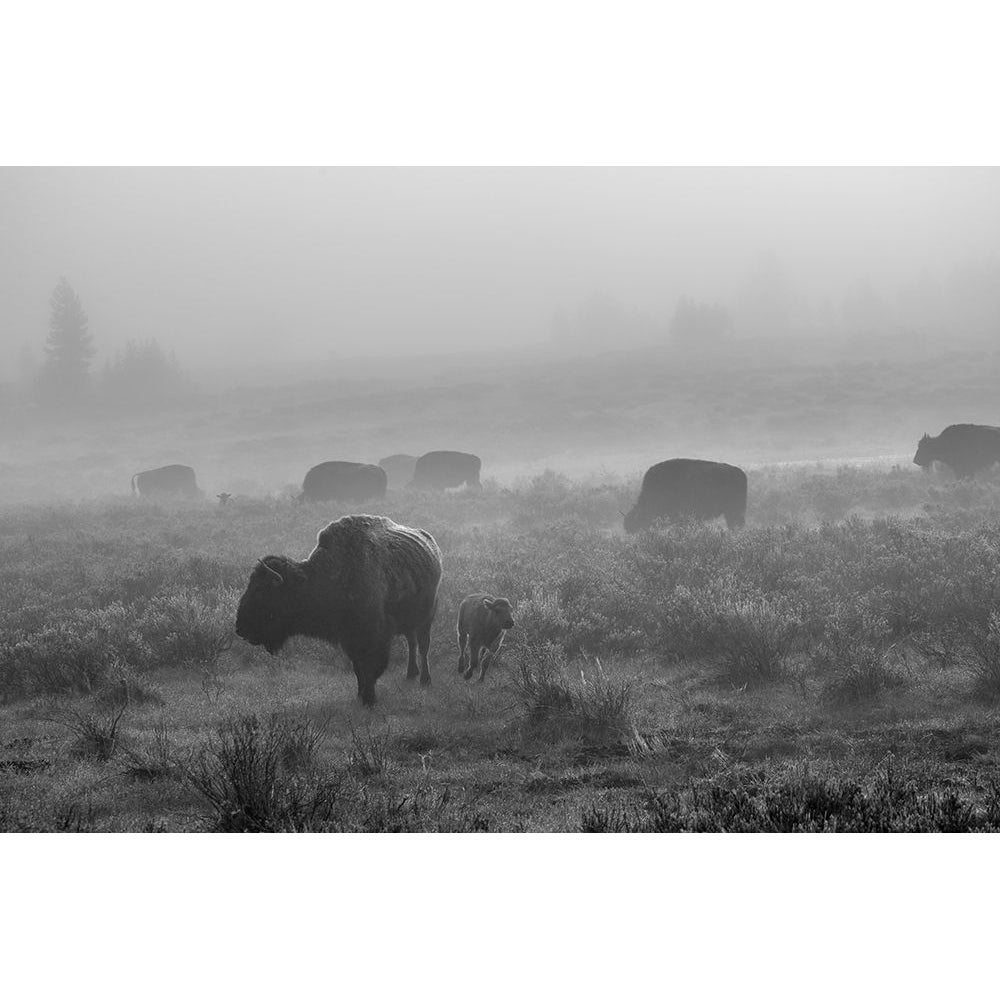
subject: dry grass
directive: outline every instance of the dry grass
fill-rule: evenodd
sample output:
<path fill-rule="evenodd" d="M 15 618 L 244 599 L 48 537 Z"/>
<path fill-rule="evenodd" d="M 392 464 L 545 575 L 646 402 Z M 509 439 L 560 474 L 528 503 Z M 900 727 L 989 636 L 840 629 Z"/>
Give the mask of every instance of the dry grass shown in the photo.
<path fill-rule="evenodd" d="M 737 534 L 709 524 L 624 538 L 616 523 L 632 487 L 614 479 L 581 484 L 548 474 L 508 492 L 492 484 L 476 495 L 389 496 L 378 510 L 434 532 L 445 553 L 445 573 L 431 647 L 432 688 L 407 684 L 402 640 L 378 686 L 379 704 L 373 713 L 357 705 L 355 678 L 343 659 L 316 642 L 296 641 L 274 659 L 232 640 L 232 610 L 255 557 L 270 550 L 302 554 L 323 522 L 347 511 L 334 505 L 306 510 L 280 501 L 164 507 L 114 502 L 0 512 L 5 587 L 0 592 L 0 761 L 1 823 L 5 829 L 191 830 L 562 830 L 599 827 L 740 828 L 758 810 L 777 829 L 786 802 L 793 828 L 814 828 L 817 803 L 828 802 L 853 826 L 884 823 L 886 813 L 851 811 L 850 800 L 883 794 L 870 776 L 889 753 L 908 760 L 907 789 L 882 796 L 914 828 L 985 828 L 991 821 L 988 784 L 998 773 L 1000 725 L 995 718 L 1000 580 L 1000 482 L 957 486 L 935 477 L 862 470 L 830 478 L 808 471 L 759 474 L 751 487 L 753 523 Z M 483 685 L 470 686 L 454 675 L 454 616 L 461 597 L 478 589 L 509 594 L 517 606 L 505 656 Z M 860 518 L 824 525 L 770 523 L 823 483 L 881 513 L 932 505 L 919 516 Z M 796 778 L 794 768 L 823 766 L 821 784 Z M 649 793 L 665 804 L 650 820 Z"/>

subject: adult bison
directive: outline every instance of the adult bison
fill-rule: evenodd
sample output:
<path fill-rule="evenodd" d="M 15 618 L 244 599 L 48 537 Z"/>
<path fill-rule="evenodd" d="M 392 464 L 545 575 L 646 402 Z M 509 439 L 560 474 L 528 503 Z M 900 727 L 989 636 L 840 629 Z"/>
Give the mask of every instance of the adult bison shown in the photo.
<path fill-rule="evenodd" d="M 132 493 L 147 498 L 172 497 L 199 498 L 202 494 L 197 485 L 194 470 L 189 465 L 173 464 L 137 473 L 132 478 L 131 483 Z"/>
<path fill-rule="evenodd" d="M 378 464 L 386 473 L 389 487 L 393 489 L 399 489 L 408 485 L 413 480 L 417 457 L 405 454 L 394 454 L 380 460 Z"/>
<path fill-rule="evenodd" d="M 408 644 L 408 680 L 419 676 L 422 686 L 432 683 L 427 659 L 442 567 L 440 550 L 430 533 L 398 524 L 388 518 L 370 515 L 352 515 L 333 521 L 318 533 L 316 547 L 304 562 L 270 554 L 257 562 L 238 607 L 236 629 L 238 635 L 274 655 L 292 635 L 308 635 L 341 646 L 354 665 L 360 701 L 370 708 L 375 702 L 375 682 L 388 666 L 393 637 L 403 634 Z"/>
<path fill-rule="evenodd" d="M 926 469 L 935 461 L 941 462 L 949 467 L 958 478 L 972 478 L 978 471 L 988 468 L 1000 460 L 1000 427 L 972 424 L 957 424 L 946 427 L 936 438 L 925 434 L 920 440 L 912 462 Z"/>
<path fill-rule="evenodd" d="M 328 461 L 315 466 L 308 471 L 304 480 L 300 499 L 307 502 L 335 500 L 351 503 L 361 503 L 365 501 L 384 497 L 387 489 L 387 478 L 385 470 L 375 465 L 343 461 Z"/>
<path fill-rule="evenodd" d="M 747 499 L 747 477 L 742 469 L 725 463 L 691 459 L 673 459 L 651 466 L 644 475 L 639 498 L 624 520 L 625 530 L 631 534 L 650 526 L 657 517 L 709 520 L 722 515 L 730 529 L 744 525 Z"/>
<path fill-rule="evenodd" d="M 432 451 L 423 455 L 417 460 L 411 485 L 419 489 L 442 490 L 464 485 L 473 488 L 481 488 L 480 477 L 481 459 L 476 455 L 454 451 Z"/>

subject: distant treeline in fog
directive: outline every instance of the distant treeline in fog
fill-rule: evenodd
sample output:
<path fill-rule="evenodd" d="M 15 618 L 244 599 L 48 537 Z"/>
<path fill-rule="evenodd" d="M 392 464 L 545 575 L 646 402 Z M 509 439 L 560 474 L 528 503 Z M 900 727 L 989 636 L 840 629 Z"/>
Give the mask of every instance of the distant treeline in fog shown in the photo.
<path fill-rule="evenodd" d="M 951 348 L 957 345 L 987 345 L 1000 334 L 1000 258 L 972 257 L 943 274 L 917 273 L 893 288 L 864 277 L 844 287 L 840 297 L 814 293 L 798 284 L 774 254 L 761 257 L 727 299 L 693 292 L 670 298 L 665 289 L 663 309 L 654 313 L 608 291 L 596 291 L 574 303 L 559 305 L 551 314 L 547 339 L 519 352 L 522 358 L 554 352 L 568 356 L 632 349 L 666 348 L 710 357 L 738 346 L 794 344 L 803 350 L 852 352 L 902 340 L 905 348 Z M 183 371 L 170 343 L 142 334 L 144 316 L 135 316 L 137 335 L 124 342 L 89 322 L 82 295 L 62 276 L 51 294 L 49 328 L 22 332 L 19 354 L 0 373 L 0 405 L 27 405 L 41 413 L 146 409 L 178 400 L 196 389 L 195 371 Z M 299 365 L 312 376 L 335 374 L 364 361 L 367 343 L 331 318 L 331 336 L 312 362 Z M 273 372 L 257 361 L 255 377 L 290 376 L 281 324 L 272 330 Z M 502 354 L 502 344 L 479 343 L 470 329 L 469 352 L 425 354 L 442 358 Z M 229 370 L 251 377 L 251 357 L 235 350 Z M 414 355 L 413 337 L 397 359 Z M 512 341 L 519 342 L 523 331 L 512 331 Z M 383 359 L 391 365 L 398 356 L 389 353 Z"/>
<path fill-rule="evenodd" d="M 51 414 L 70 413 L 91 410 L 147 409 L 152 405 L 175 400 L 191 389 L 193 383 L 183 374 L 174 354 L 166 352 L 155 339 L 131 339 L 99 368 L 95 363 L 97 348 L 81 298 L 66 278 L 61 276 L 52 293 L 50 320 L 40 359 L 28 343 L 23 346 L 19 360 L 19 380 L 10 387 L 10 398 Z"/>
<path fill-rule="evenodd" d="M 599 350 L 626 344 L 652 344 L 666 341 L 680 347 L 714 351 L 731 340 L 794 338 L 808 340 L 834 338 L 848 345 L 852 340 L 906 333 L 916 340 L 977 340 L 1000 335 L 1000 259 L 970 259 L 944 275 L 917 273 L 896 287 L 883 287 L 867 276 L 845 286 L 840 296 L 813 295 L 797 284 L 775 255 L 763 255 L 728 300 L 681 293 L 672 311 L 657 315 L 639 309 L 607 291 L 597 292 L 570 306 L 558 306 L 551 318 L 550 339 L 566 349 Z"/>

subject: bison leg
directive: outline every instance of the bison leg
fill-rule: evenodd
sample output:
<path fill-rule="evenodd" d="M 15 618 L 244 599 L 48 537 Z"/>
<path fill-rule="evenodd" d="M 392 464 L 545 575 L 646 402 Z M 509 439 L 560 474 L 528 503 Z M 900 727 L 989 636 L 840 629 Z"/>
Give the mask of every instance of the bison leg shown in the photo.
<path fill-rule="evenodd" d="M 358 696 L 364 706 L 371 709 L 376 703 L 375 688 L 376 679 L 387 669 L 390 657 L 390 644 L 381 647 L 357 650 L 350 654 L 358 685 Z"/>
<path fill-rule="evenodd" d="M 493 658 L 493 650 L 490 648 L 485 648 L 480 662 L 480 670 L 478 680 L 481 684 L 484 680 L 486 675 L 487 669 Z"/>
<path fill-rule="evenodd" d="M 466 680 L 470 680 L 476 670 L 480 665 L 482 651 L 483 647 L 480 641 L 471 642 L 469 665 L 463 675 Z"/>
<path fill-rule="evenodd" d="M 362 704 L 367 708 L 373 708 L 376 702 L 375 687 L 375 680 L 374 678 L 355 668 L 357 678 L 358 690 L 358 696 Z"/>
<path fill-rule="evenodd" d="M 420 674 L 417 663 L 417 639 L 415 631 L 410 631 L 405 634 L 406 641 L 408 645 L 408 664 L 406 676 L 408 680 L 415 680 Z"/>
<path fill-rule="evenodd" d="M 744 526 L 745 522 L 745 515 L 739 511 L 734 513 L 727 513 L 724 515 L 728 529 L 740 528 Z"/>
<path fill-rule="evenodd" d="M 460 632 L 458 634 L 459 651 L 458 664 L 458 674 L 464 673 L 465 667 L 465 662 L 467 651 L 468 633 Z"/>
<path fill-rule="evenodd" d="M 479 682 L 482 682 L 485 678 L 488 666 L 492 663 L 503 641 L 504 633 L 501 631 L 496 640 L 490 646 L 486 648 L 481 663 L 481 667 L 479 677 Z"/>
<path fill-rule="evenodd" d="M 420 655 L 420 682 L 421 686 L 430 686 L 431 682 L 431 676 L 429 671 L 428 656 L 431 639 L 431 622 L 429 621 L 417 630 L 417 638 Z"/>

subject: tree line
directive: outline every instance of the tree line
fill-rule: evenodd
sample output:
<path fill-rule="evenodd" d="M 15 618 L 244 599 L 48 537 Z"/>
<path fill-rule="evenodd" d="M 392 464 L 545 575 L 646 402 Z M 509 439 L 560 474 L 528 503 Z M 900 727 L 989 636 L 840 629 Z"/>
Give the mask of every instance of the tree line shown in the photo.
<path fill-rule="evenodd" d="M 689 294 L 678 295 L 670 318 L 652 317 L 604 292 L 596 292 L 572 309 L 557 308 L 550 323 L 550 341 L 562 345 L 608 345 L 670 343 L 682 346 L 717 345 L 732 334 L 745 339 L 811 337 L 848 342 L 853 338 L 867 338 L 902 332 L 918 340 L 928 338 L 983 338 L 994 336 L 1000 322 L 1000 258 L 969 259 L 945 275 L 919 273 L 902 282 L 893 294 L 862 275 L 846 286 L 840 296 L 810 297 L 796 282 L 774 254 L 762 254 L 726 302 L 700 300 Z"/>
<path fill-rule="evenodd" d="M 65 277 L 61 277 L 51 294 L 49 328 L 41 364 L 36 370 L 29 355 L 22 363 L 22 372 L 30 382 L 31 394 L 38 406 L 51 413 L 110 407 L 136 408 L 166 401 L 181 394 L 187 386 L 187 381 L 173 354 L 168 355 L 154 339 L 132 340 L 98 371 L 92 370 L 96 352 L 87 314 L 77 293 Z"/>

